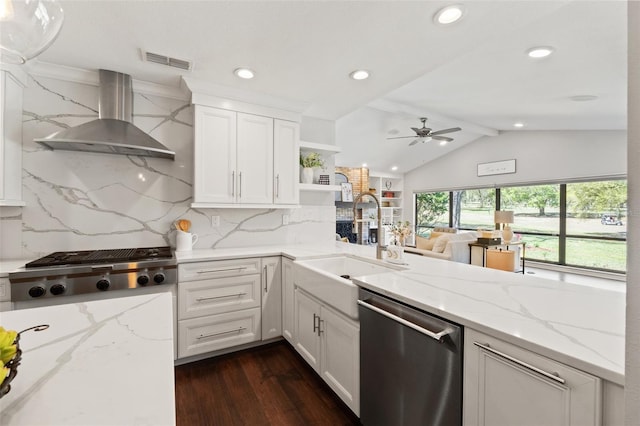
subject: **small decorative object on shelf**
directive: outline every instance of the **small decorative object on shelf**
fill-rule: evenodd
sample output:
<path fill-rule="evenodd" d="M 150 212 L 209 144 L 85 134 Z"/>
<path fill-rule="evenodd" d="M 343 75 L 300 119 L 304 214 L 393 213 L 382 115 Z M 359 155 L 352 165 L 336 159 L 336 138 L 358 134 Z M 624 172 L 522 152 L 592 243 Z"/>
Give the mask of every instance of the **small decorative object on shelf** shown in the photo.
<path fill-rule="evenodd" d="M 330 183 L 330 179 L 329 175 L 321 174 L 319 176 L 319 184 L 324 185 L 329 185 Z"/>
<path fill-rule="evenodd" d="M 302 173 L 302 183 L 310 184 L 313 183 L 314 168 L 320 167 L 320 168 L 324 167 L 324 162 L 322 158 L 318 152 L 312 152 L 306 155 L 300 154 L 300 164 L 303 168 Z"/>
<path fill-rule="evenodd" d="M 388 181 L 385 181 L 385 186 L 387 190 L 390 190 L 392 186 L 392 182 L 390 180 L 386 180 Z"/>
<path fill-rule="evenodd" d="M 19 341 L 22 334 L 29 330 L 40 331 L 48 329 L 50 325 L 38 325 L 18 332 L 11 330 L 6 330 L 0 326 L 0 356 L 2 363 L 2 372 L 0 375 L 0 398 L 7 394 L 11 388 L 10 384 L 17 374 L 17 368 L 20 364 L 22 351 L 19 347 Z"/>

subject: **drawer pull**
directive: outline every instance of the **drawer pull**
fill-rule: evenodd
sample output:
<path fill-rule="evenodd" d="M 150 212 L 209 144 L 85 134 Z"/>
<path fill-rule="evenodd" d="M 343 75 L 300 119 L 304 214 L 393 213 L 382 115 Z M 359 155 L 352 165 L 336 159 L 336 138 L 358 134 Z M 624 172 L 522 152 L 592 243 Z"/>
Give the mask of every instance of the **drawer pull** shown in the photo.
<path fill-rule="evenodd" d="M 217 272 L 232 271 L 239 270 L 243 270 L 249 268 L 246 266 L 240 266 L 238 267 L 224 268 L 205 270 L 201 270 L 197 271 L 197 274 L 213 273 Z"/>
<path fill-rule="evenodd" d="M 476 342 L 473 343 L 480 348 L 501 358 L 509 361 L 546 377 L 562 384 L 566 383 L 564 379 L 560 377 L 556 374 L 545 371 L 513 357 L 490 347 L 487 343 L 486 345 Z"/>
<path fill-rule="evenodd" d="M 240 293 L 217 296 L 196 298 L 196 301 L 199 302 L 209 300 L 219 299 L 223 298 L 236 297 L 243 296 L 247 294 L 246 292 L 242 292 Z"/>
<path fill-rule="evenodd" d="M 238 333 L 244 330 L 246 330 L 246 327 L 239 327 L 239 328 L 231 330 L 214 333 L 203 335 L 198 336 L 197 339 L 201 339 L 218 336 L 221 335 L 234 333 Z"/>

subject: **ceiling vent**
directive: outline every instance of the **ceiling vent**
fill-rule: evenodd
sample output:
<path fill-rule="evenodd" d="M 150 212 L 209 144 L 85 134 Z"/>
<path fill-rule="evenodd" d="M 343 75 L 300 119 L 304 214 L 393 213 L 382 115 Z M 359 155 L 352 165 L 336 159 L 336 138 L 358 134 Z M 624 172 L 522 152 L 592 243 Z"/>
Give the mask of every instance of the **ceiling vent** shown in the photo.
<path fill-rule="evenodd" d="M 174 58 L 159 54 L 145 51 L 142 51 L 143 61 L 151 62 L 176 68 L 184 70 L 191 71 L 194 64 L 190 61 Z"/>

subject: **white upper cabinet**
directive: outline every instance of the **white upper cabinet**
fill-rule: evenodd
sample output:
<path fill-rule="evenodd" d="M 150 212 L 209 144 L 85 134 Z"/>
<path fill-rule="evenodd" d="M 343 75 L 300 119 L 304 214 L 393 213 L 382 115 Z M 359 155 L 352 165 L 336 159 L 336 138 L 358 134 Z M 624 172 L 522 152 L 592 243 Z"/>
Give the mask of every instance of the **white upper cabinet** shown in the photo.
<path fill-rule="evenodd" d="M 194 186 L 194 203 L 210 203 L 214 204 L 225 203 L 235 203 L 236 132 L 237 115 L 235 112 L 214 108 L 195 106 Z"/>
<path fill-rule="evenodd" d="M 238 113 L 237 124 L 237 167 L 236 171 L 237 181 L 236 202 L 246 204 L 272 204 L 273 198 L 273 118 L 241 113 Z"/>
<path fill-rule="evenodd" d="M 191 79 L 184 79 L 192 94 L 192 102 L 195 106 L 194 113 L 194 190 L 192 208 L 286 208 L 297 207 L 299 203 L 299 185 L 298 181 L 299 157 L 300 114 L 291 109 L 264 106 L 235 99 L 237 93 L 231 98 L 224 98 L 193 90 L 198 89 L 209 90 L 208 86 Z M 281 103 L 268 99 L 277 105 Z"/>
<path fill-rule="evenodd" d="M 274 119 L 274 204 L 284 204 L 295 205 L 299 203 L 299 185 L 298 181 L 299 167 L 299 158 L 300 152 L 299 141 L 300 127 L 299 123 L 289 121 Z"/>
<path fill-rule="evenodd" d="M 24 83 L 19 79 L 17 75 L 3 69 L 0 72 L 0 136 L 0 206 L 25 206 L 22 197 L 22 104 Z"/>

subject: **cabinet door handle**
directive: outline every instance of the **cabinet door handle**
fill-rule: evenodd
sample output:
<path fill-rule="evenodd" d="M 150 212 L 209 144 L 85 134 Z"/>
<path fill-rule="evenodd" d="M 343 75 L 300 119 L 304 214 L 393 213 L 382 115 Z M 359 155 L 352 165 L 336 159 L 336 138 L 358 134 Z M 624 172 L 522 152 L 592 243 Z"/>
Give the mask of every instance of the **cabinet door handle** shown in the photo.
<path fill-rule="evenodd" d="M 503 359 L 523 367 L 529 370 L 544 376 L 545 377 L 553 380 L 562 384 L 566 384 L 565 380 L 555 373 L 550 373 L 525 362 L 517 359 L 511 356 L 490 347 L 489 344 L 482 344 L 474 341 L 474 345 L 475 345 L 482 349 Z"/>
<path fill-rule="evenodd" d="M 264 282 L 264 290 L 266 294 L 268 290 L 267 282 L 268 278 L 268 273 L 267 275 L 268 269 L 267 271 L 267 266 L 266 264 L 263 268 Z"/>
<path fill-rule="evenodd" d="M 318 322 L 318 336 L 320 336 L 324 331 L 322 325 L 325 321 L 319 318 L 318 316 L 319 321 Z"/>
<path fill-rule="evenodd" d="M 235 171 L 232 171 L 232 177 L 231 194 L 233 196 L 235 196 Z"/>
<path fill-rule="evenodd" d="M 203 335 L 198 336 L 197 339 L 202 339 L 221 335 L 233 333 L 238 333 L 246 329 L 246 327 L 239 327 L 239 328 L 231 330 L 219 332 Z"/>
<path fill-rule="evenodd" d="M 240 199 L 242 196 L 242 172 L 239 172 L 239 182 L 238 195 Z"/>
<path fill-rule="evenodd" d="M 223 298 L 236 297 L 242 296 L 248 294 L 245 292 L 240 292 L 242 293 L 238 293 L 226 295 L 208 297 L 204 297 L 196 298 L 196 301 L 199 302 L 209 300 L 219 299 Z"/>
<path fill-rule="evenodd" d="M 320 321 L 315 321 L 320 319 L 320 317 L 314 313 L 313 316 L 313 332 L 315 333 L 319 330 L 319 326 L 318 322 Z"/>
<path fill-rule="evenodd" d="M 239 267 L 223 268 L 204 270 L 200 270 L 195 273 L 199 274 L 212 273 L 218 272 L 231 271 L 242 270 L 247 269 L 247 266 L 241 266 Z"/>
<path fill-rule="evenodd" d="M 276 177 L 276 198 L 279 198 L 279 174 L 277 174 Z"/>

